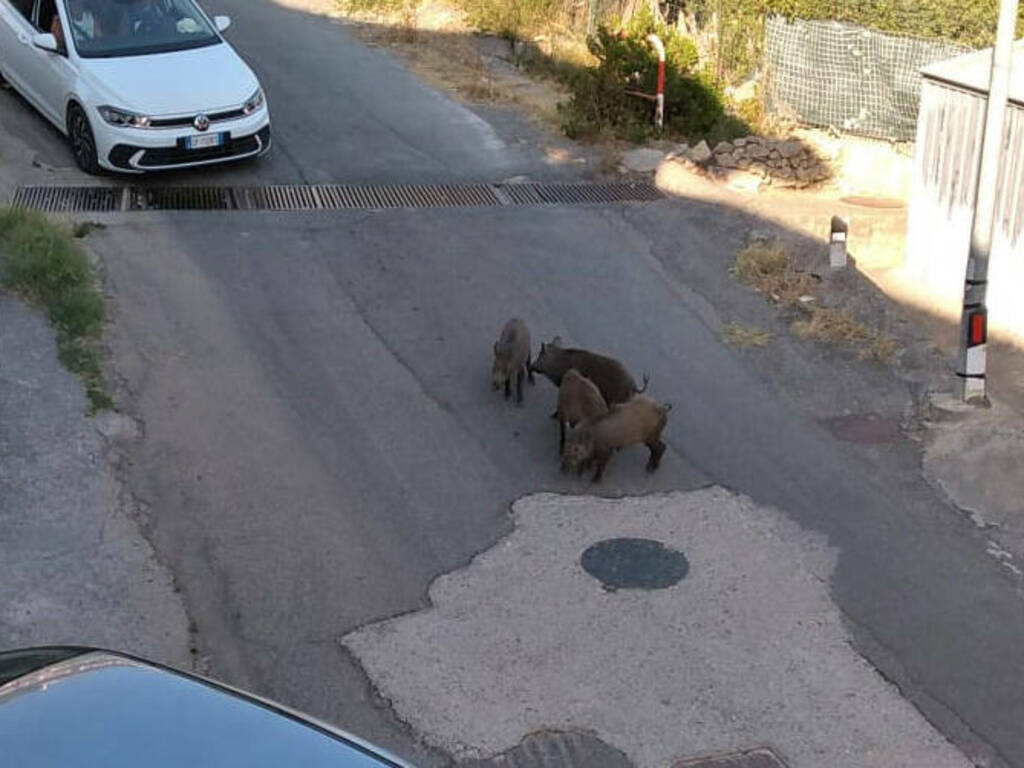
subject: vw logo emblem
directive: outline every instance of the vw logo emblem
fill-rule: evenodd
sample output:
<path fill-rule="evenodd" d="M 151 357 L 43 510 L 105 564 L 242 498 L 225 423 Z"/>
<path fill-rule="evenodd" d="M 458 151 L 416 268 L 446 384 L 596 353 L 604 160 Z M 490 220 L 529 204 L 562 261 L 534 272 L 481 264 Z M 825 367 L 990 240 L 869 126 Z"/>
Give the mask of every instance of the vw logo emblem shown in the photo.
<path fill-rule="evenodd" d="M 204 114 L 200 114 L 196 116 L 194 122 L 194 126 L 198 131 L 202 132 L 207 130 L 210 126 L 210 121 L 208 117 Z"/>

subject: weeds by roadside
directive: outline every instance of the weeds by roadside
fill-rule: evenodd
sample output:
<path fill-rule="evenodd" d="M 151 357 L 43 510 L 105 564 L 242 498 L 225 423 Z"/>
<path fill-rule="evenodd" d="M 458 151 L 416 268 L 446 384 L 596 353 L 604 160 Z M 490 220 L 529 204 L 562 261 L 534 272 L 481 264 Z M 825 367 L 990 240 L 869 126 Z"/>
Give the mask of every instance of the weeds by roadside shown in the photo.
<path fill-rule="evenodd" d="M 752 347 L 763 348 L 769 345 L 773 339 L 773 333 L 754 326 L 746 326 L 736 323 L 724 323 L 720 329 L 720 336 L 724 342 L 733 346 L 747 348 Z"/>
<path fill-rule="evenodd" d="M 792 322 L 791 329 L 796 336 L 828 343 L 843 344 L 852 348 L 860 358 L 886 362 L 898 351 L 898 344 L 895 338 L 862 322 L 846 309 L 820 306 L 813 292 L 819 281 L 812 273 L 795 269 L 785 248 L 780 242 L 751 242 L 737 254 L 732 271 L 743 282 L 761 293 L 771 302 L 782 307 L 797 308 L 801 316 Z"/>
<path fill-rule="evenodd" d="M 887 334 L 872 329 L 857 319 L 847 310 L 840 308 L 812 307 L 807 318 L 794 321 L 791 328 L 797 336 L 830 343 L 844 343 L 856 349 L 858 357 L 885 362 L 892 358 L 898 348 L 896 340 Z"/>
<path fill-rule="evenodd" d="M 0 285 L 45 310 L 56 332 L 59 359 L 68 369 L 82 377 L 92 412 L 111 408 L 114 404 L 105 389 L 97 344 L 105 314 L 103 300 L 94 283 L 92 272 L 87 260 L 69 232 L 38 214 L 19 210 L 0 210 Z"/>
<path fill-rule="evenodd" d="M 802 297 L 809 296 L 816 284 L 815 278 L 808 273 L 793 269 L 788 255 L 784 247 L 778 242 L 770 243 L 756 242 L 748 245 L 737 254 L 733 270 L 739 279 L 764 294 L 769 301 L 784 306 L 794 306 L 800 303 Z"/>

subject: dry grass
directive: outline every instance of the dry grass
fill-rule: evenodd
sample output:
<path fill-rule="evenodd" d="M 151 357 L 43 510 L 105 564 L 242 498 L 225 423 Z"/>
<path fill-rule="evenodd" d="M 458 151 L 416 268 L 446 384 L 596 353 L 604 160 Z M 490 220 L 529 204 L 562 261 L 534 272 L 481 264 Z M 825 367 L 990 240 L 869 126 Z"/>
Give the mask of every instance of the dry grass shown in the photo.
<path fill-rule="evenodd" d="M 830 343 L 840 343 L 854 348 L 861 359 L 888 362 L 898 349 L 898 343 L 891 335 L 873 329 L 853 316 L 848 310 L 837 308 L 812 307 L 806 319 L 795 321 L 791 327 L 794 334 L 800 337 Z"/>
<path fill-rule="evenodd" d="M 723 341 L 734 346 L 746 348 L 754 347 L 761 348 L 768 346 L 773 339 L 773 334 L 755 326 L 744 326 L 737 323 L 726 323 L 721 326 L 720 335 Z"/>
<path fill-rule="evenodd" d="M 769 243 L 756 242 L 750 244 L 741 250 L 737 255 L 733 270 L 739 279 L 765 295 L 770 301 L 786 306 L 793 306 L 799 304 L 802 297 L 810 294 L 816 285 L 816 280 L 811 274 L 791 268 L 789 257 L 783 245 L 777 242 Z"/>
<path fill-rule="evenodd" d="M 895 338 L 860 321 L 848 309 L 819 306 L 810 300 L 818 281 L 808 273 L 793 269 L 789 255 L 781 242 L 757 242 L 747 246 L 738 253 L 733 269 L 737 277 L 763 294 L 772 302 L 787 307 L 800 307 L 806 316 L 792 323 L 791 330 L 796 336 L 832 344 L 841 344 L 853 348 L 861 359 L 888 362 L 899 348 Z M 741 325 L 730 324 L 722 328 L 722 338 L 728 343 L 742 343 L 746 336 Z"/>

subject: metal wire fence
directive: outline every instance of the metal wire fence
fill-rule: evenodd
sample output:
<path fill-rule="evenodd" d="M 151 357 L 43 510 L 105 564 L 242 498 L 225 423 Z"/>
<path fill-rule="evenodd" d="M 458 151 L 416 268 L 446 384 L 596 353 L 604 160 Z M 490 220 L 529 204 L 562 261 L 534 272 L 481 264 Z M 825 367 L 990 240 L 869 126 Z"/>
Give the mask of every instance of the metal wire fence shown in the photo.
<path fill-rule="evenodd" d="M 809 125 L 831 127 L 847 132 L 900 141 L 912 140 L 915 132 L 921 85 L 920 69 L 934 62 L 952 57 L 969 49 L 953 43 L 898 37 L 839 22 L 789 20 L 773 15 L 766 22 L 764 91 L 766 109 Z"/>

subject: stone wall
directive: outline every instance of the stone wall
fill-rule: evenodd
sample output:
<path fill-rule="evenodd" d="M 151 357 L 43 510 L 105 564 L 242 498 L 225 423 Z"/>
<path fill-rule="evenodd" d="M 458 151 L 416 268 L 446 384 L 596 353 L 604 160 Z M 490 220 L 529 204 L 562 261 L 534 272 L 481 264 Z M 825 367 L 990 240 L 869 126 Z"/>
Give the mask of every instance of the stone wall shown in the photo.
<path fill-rule="evenodd" d="M 689 161 L 711 175 L 741 186 L 759 187 L 767 185 L 796 188 L 815 186 L 831 178 L 832 170 L 828 162 L 817 154 L 812 147 L 796 139 L 778 140 L 756 136 L 750 136 L 718 143 L 712 150 L 705 140 L 694 146 L 682 145 L 670 154 L 673 158 Z"/>

